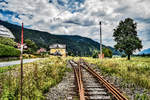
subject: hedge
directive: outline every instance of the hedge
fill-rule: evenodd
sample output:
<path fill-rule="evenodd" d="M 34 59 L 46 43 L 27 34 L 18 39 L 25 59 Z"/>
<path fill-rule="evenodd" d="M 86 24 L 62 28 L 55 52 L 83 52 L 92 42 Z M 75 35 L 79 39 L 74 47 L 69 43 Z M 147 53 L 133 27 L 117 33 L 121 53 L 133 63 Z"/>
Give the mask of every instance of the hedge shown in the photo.
<path fill-rule="evenodd" d="M 0 44 L 0 57 L 16 57 L 20 56 L 20 50 L 17 49 L 13 47 L 6 45 Z"/>

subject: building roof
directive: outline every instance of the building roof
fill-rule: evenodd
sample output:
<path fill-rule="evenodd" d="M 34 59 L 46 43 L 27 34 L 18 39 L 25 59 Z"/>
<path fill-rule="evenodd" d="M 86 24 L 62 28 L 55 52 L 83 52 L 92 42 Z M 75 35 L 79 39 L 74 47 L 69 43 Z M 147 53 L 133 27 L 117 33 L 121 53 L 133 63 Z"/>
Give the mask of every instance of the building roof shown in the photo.
<path fill-rule="evenodd" d="M 16 38 L 14 36 L 9 29 L 8 29 L 2 25 L 0 25 L 0 36 L 5 37 L 12 38 Z"/>
<path fill-rule="evenodd" d="M 58 48 L 65 49 L 66 47 L 66 45 L 62 44 L 54 44 L 49 46 L 50 49 L 55 48 L 53 49 Z"/>

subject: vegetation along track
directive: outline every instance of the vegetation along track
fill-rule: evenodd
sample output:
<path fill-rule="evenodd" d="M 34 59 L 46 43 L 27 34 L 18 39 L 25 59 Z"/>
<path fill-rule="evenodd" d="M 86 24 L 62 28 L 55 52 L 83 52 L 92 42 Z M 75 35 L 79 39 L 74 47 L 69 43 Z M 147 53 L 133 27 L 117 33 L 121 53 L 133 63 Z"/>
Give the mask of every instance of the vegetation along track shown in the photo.
<path fill-rule="evenodd" d="M 74 100 L 74 97 L 78 98 L 76 99 L 85 100 L 129 100 L 124 96 L 112 85 L 106 81 L 103 77 L 98 74 L 90 67 L 88 63 L 87 63 L 82 59 L 81 59 L 77 62 L 76 62 L 72 60 L 69 61 L 74 71 L 74 77 L 75 79 L 74 84 L 76 88 L 72 89 L 75 91 L 70 94 L 71 96 L 72 97 L 67 99 L 72 99 Z"/>

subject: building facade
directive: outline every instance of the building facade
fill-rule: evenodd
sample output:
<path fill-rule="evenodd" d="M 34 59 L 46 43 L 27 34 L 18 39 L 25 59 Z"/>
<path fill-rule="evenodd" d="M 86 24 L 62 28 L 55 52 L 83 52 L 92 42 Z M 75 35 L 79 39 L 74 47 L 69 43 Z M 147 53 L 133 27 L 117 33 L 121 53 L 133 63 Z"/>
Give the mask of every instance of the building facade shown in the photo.
<path fill-rule="evenodd" d="M 15 39 L 15 38 L 11 31 L 2 25 L 0 25 L 0 37 L 6 37 L 10 38 Z"/>
<path fill-rule="evenodd" d="M 60 56 L 66 57 L 66 45 L 62 44 L 54 44 L 49 46 L 50 49 L 50 53 L 51 55 Z"/>
<path fill-rule="evenodd" d="M 44 48 L 39 48 L 41 49 L 37 50 L 37 54 L 44 53 L 46 52 L 46 49 Z"/>

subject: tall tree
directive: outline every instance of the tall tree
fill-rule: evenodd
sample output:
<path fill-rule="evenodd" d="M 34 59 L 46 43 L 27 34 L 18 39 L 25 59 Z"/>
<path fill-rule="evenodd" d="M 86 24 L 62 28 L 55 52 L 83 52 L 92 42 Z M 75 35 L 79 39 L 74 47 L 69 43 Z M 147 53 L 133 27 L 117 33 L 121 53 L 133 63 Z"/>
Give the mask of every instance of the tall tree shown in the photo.
<path fill-rule="evenodd" d="M 128 60 L 130 60 L 130 57 L 133 53 L 134 52 L 138 49 L 140 51 L 142 47 L 142 44 L 140 39 L 138 38 L 137 33 L 137 24 L 138 23 L 134 22 L 134 20 L 130 18 L 126 18 L 124 21 L 120 21 L 120 22 L 116 29 L 114 29 L 114 31 L 113 35 L 114 39 L 117 43 L 115 46 L 115 48 L 122 52 L 122 51 L 125 52 L 126 55 L 128 55 Z"/>
<path fill-rule="evenodd" d="M 23 42 L 27 45 L 28 49 L 24 51 L 27 53 L 32 53 L 36 52 L 37 48 L 37 46 L 34 41 L 30 40 L 31 39 L 27 39 Z"/>

